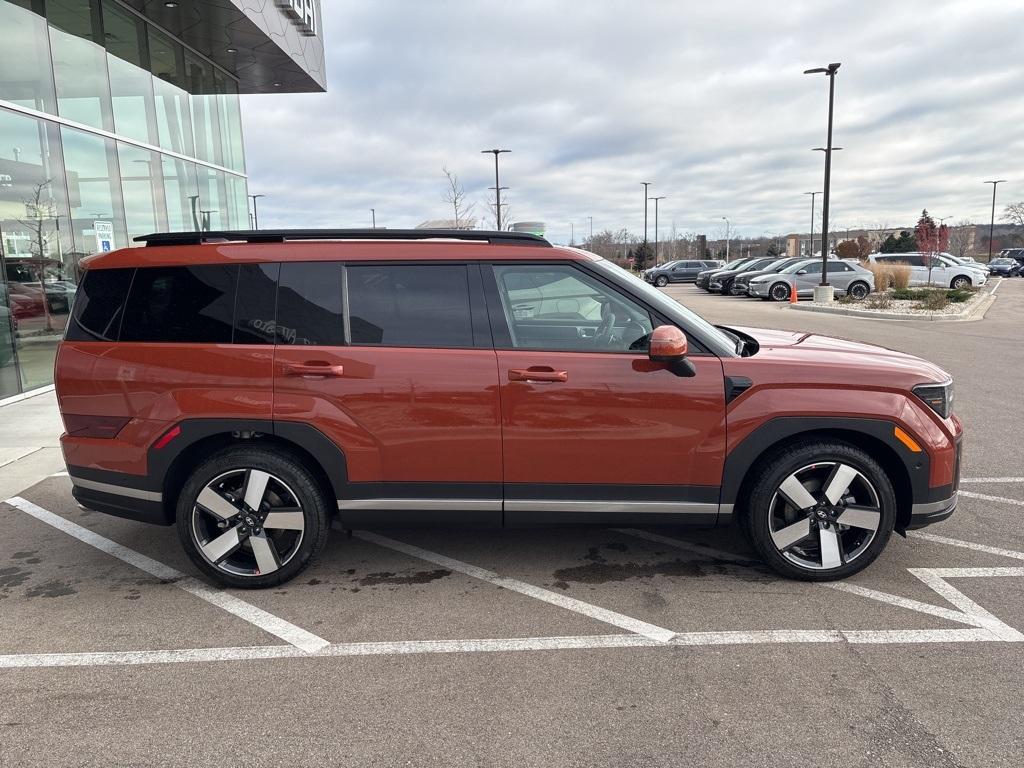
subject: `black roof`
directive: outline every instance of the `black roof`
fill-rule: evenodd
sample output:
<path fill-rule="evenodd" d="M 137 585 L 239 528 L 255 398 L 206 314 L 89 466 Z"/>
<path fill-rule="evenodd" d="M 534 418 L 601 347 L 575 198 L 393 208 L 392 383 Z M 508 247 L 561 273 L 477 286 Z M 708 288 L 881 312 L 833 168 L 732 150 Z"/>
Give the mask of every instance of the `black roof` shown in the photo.
<path fill-rule="evenodd" d="M 289 241 L 332 240 L 408 240 L 453 239 L 467 241 L 485 242 L 493 244 L 552 246 L 545 238 L 529 233 L 501 231 L 441 229 L 377 229 L 319 229 L 218 231 L 155 233 L 134 238 L 135 242 L 144 242 L 150 246 L 194 245 L 206 242 L 229 241 L 239 241 L 251 243 L 273 243 Z"/>

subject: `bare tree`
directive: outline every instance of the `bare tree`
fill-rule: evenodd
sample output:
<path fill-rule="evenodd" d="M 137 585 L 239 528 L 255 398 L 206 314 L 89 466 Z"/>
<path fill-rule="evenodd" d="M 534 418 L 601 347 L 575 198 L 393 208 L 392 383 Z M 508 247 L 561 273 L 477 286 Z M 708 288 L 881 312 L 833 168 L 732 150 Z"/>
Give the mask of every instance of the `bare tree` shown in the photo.
<path fill-rule="evenodd" d="M 48 179 L 34 185 L 32 195 L 24 200 L 26 217 L 17 221 L 33 233 L 30 248 L 33 257 L 37 262 L 36 269 L 38 274 L 46 331 L 50 332 L 54 330 L 45 289 L 45 269 L 50 238 L 53 233 L 46 228 L 46 222 L 56 218 L 56 210 L 52 198 L 44 197 L 44 191 L 50 187 L 52 179 Z"/>
<path fill-rule="evenodd" d="M 512 219 L 512 215 L 510 205 L 508 202 L 501 202 L 501 219 L 507 228 L 511 229 Z M 493 202 L 488 202 L 487 206 L 490 212 L 495 228 L 497 228 L 497 213 L 496 204 Z"/>
<path fill-rule="evenodd" d="M 950 234 L 948 247 L 951 254 L 958 257 L 965 257 L 973 250 L 974 240 L 974 224 L 967 220 L 961 220 L 952 227 Z"/>
<path fill-rule="evenodd" d="M 443 200 L 453 207 L 455 229 L 472 229 L 475 224 L 472 215 L 475 209 L 475 203 L 467 202 L 467 195 L 463 186 L 455 173 L 443 166 L 442 170 L 446 177 L 448 185 Z"/>
<path fill-rule="evenodd" d="M 1019 226 L 1024 226 L 1024 201 L 1020 201 L 1006 206 L 1000 218 L 1001 220 L 1006 221 Z"/>

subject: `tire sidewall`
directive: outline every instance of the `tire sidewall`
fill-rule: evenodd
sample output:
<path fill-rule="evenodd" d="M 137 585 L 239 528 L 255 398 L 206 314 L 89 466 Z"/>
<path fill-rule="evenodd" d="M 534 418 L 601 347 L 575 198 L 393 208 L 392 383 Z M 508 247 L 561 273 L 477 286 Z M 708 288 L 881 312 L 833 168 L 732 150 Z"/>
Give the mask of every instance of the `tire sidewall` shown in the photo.
<path fill-rule="evenodd" d="M 971 279 L 961 275 L 954 278 L 952 282 L 950 287 L 953 289 L 962 289 L 973 285 Z"/>
<path fill-rule="evenodd" d="M 655 283 L 656 287 L 665 287 L 669 281 L 666 277 L 662 275 L 656 278 Z"/>
<path fill-rule="evenodd" d="M 746 502 L 743 521 L 748 529 L 748 535 L 761 557 L 776 571 L 788 577 L 811 581 L 825 581 L 845 578 L 869 566 L 885 548 L 894 529 L 896 517 L 896 499 L 892 483 L 880 465 L 862 450 L 844 443 L 828 441 L 805 444 L 784 450 L 768 461 L 756 479 Z M 881 520 L 874 538 L 866 550 L 853 561 L 834 569 L 822 570 L 805 569 L 787 559 L 777 550 L 770 536 L 768 512 L 770 502 L 780 485 L 790 474 L 810 464 L 838 461 L 854 467 L 871 482 L 879 496 L 881 507 Z"/>
<path fill-rule="evenodd" d="M 292 454 L 255 447 L 236 447 L 222 450 L 197 467 L 181 489 L 176 506 L 176 521 L 180 541 L 192 563 L 211 579 L 223 585 L 238 588 L 259 588 L 281 584 L 293 578 L 305 568 L 325 544 L 330 524 L 328 510 L 323 491 L 311 473 Z M 208 483 L 220 474 L 238 469 L 258 469 L 278 477 L 288 485 L 298 498 L 303 508 L 305 529 L 299 549 L 288 563 L 272 573 L 264 576 L 246 577 L 225 573 L 209 563 L 201 553 L 192 531 L 192 512 L 197 496 Z"/>
<path fill-rule="evenodd" d="M 856 282 L 850 286 L 848 293 L 855 301 L 860 301 L 867 297 L 870 292 L 870 288 L 866 283 L 860 282 Z M 854 293 L 859 289 L 863 289 L 864 292 L 862 296 L 858 296 Z"/>
<path fill-rule="evenodd" d="M 785 283 L 778 283 L 773 284 L 769 292 L 769 296 L 772 301 L 783 301 L 789 298 L 789 293 L 792 289 L 791 287 L 785 286 Z M 778 297 L 776 295 L 776 290 L 780 287 L 786 287 L 786 295 Z"/>

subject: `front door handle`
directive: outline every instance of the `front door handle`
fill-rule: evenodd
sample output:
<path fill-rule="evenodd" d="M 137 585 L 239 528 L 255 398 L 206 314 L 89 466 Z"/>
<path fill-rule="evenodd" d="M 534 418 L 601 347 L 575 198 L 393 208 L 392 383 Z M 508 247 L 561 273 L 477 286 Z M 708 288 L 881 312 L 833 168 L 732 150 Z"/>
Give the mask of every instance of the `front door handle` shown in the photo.
<path fill-rule="evenodd" d="M 509 380 L 515 382 L 542 383 L 568 382 L 568 371 L 557 371 L 550 367 L 546 366 L 534 366 L 527 369 L 509 369 L 508 374 Z"/>
<path fill-rule="evenodd" d="M 309 377 L 342 377 L 344 374 L 344 365 L 332 365 L 325 362 L 313 361 L 309 361 L 304 363 L 296 363 L 286 362 L 284 365 L 286 375 Z"/>

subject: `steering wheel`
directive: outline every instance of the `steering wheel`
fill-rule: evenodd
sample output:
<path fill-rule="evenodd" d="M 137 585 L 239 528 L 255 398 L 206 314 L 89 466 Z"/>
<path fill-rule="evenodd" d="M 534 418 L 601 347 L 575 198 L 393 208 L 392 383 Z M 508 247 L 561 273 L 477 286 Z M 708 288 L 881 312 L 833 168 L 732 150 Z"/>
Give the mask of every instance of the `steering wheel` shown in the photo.
<path fill-rule="evenodd" d="M 593 339 L 592 346 L 597 347 L 609 347 L 613 339 L 616 317 L 610 303 L 604 302 L 601 307 L 601 321 L 595 332 Z"/>

